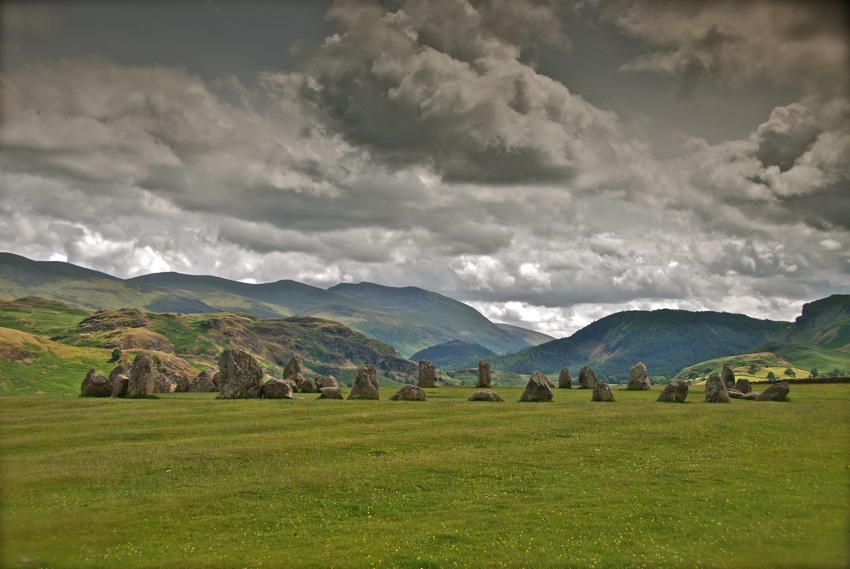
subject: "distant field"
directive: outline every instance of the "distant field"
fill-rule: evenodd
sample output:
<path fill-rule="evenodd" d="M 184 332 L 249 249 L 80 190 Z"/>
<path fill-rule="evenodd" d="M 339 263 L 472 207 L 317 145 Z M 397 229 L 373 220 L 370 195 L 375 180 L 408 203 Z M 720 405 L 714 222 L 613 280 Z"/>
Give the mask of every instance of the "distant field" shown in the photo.
<path fill-rule="evenodd" d="M 146 400 L 84 399 L 72 396 L 0 397 L 0 455 L 2 459 L 0 566 L 5 567 L 689 567 L 846 567 L 850 558 L 847 541 L 850 530 L 850 385 L 794 385 L 789 402 L 705 404 L 702 392 L 692 389 L 688 404 L 655 403 L 659 390 L 632 392 L 615 389 L 615 403 L 591 403 L 588 390 L 556 390 L 553 403 L 518 404 L 521 387 L 497 388 L 506 403 L 467 403 L 472 387 L 443 387 L 428 390 L 429 401 L 422 403 L 389 402 L 392 389 L 382 389 L 383 401 L 273 400 L 217 401 L 212 394 L 169 394 Z"/>

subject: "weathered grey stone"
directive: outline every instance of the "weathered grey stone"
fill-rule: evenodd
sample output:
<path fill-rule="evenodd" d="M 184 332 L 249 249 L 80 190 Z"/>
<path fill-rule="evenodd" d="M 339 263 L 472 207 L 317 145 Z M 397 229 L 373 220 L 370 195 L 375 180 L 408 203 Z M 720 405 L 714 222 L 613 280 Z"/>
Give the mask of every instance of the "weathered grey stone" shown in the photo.
<path fill-rule="evenodd" d="M 301 375 L 302 379 L 305 371 L 303 361 L 300 355 L 294 354 L 285 367 L 283 373 L 283 378 L 287 379 L 295 375 Z"/>
<path fill-rule="evenodd" d="M 217 371 L 212 375 L 212 381 L 216 389 L 217 391 L 219 387 L 219 385 L 220 373 L 221 372 Z"/>
<path fill-rule="evenodd" d="M 277 379 L 272 379 L 263 384 L 262 389 L 262 398 L 269 399 L 293 399 L 293 391 L 290 383 L 289 382 Z"/>
<path fill-rule="evenodd" d="M 318 388 L 314 379 L 308 378 L 303 380 L 302 384 L 300 389 L 301 393 L 318 393 Z"/>
<path fill-rule="evenodd" d="M 729 364 L 724 364 L 721 373 L 720 378 L 727 390 L 735 387 L 736 381 L 735 375 L 733 370 Z"/>
<path fill-rule="evenodd" d="M 122 363 L 113 368 L 108 377 L 110 383 L 113 383 L 114 378 L 119 375 L 123 375 L 129 377 L 131 367 L 123 363 Z"/>
<path fill-rule="evenodd" d="M 486 360 L 480 360 L 478 367 L 478 379 L 476 387 L 490 387 L 491 383 L 492 373 L 492 368 L 490 363 Z"/>
<path fill-rule="evenodd" d="M 735 389 L 745 394 L 752 392 L 752 387 L 750 381 L 746 379 L 737 379 L 735 386 Z"/>
<path fill-rule="evenodd" d="M 165 373 L 156 372 L 154 375 L 154 393 L 170 393 L 174 391 L 174 386 L 169 377 Z"/>
<path fill-rule="evenodd" d="M 688 394 L 689 384 L 683 380 L 679 379 L 674 381 L 669 385 L 665 386 L 658 398 L 658 401 L 665 402 L 684 402 Z"/>
<path fill-rule="evenodd" d="M 707 379 L 705 386 L 705 401 L 712 403 L 729 403 L 730 399 L 725 384 L 721 379 L 720 375 L 714 374 Z"/>
<path fill-rule="evenodd" d="M 324 387 L 320 389 L 320 394 L 319 399 L 333 399 L 342 400 L 343 398 L 338 387 Z"/>
<path fill-rule="evenodd" d="M 97 374 L 96 370 L 92 367 L 85 377 L 81 384 L 81 396 L 92 397 L 110 397 L 112 392 L 112 385 L 108 378 Z"/>
<path fill-rule="evenodd" d="M 395 393 L 390 399 L 392 401 L 426 401 L 426 395 L 424 391 L 421 387 L 412 385 L 405 385 Z"/>
<path fill-rule="evenodd" d="M 594 389 L 596 386 L 598 380 L 596 375 L 592 368 L 588 365 L 586 365 L 580 369 L 578 381 L 579 381 L 579 389 Z"/>
<path fill-rule="evenodd" d="M 417 385 L 420 387 L 436 387 L 436 366 L 428 360 L 422 359 L 418 365 L 418 378 Z"/>
<path fill-rule="evenodd" d="M 572 385 L 573 379 L 568 368 L 561 368 L 559 375 L 559 379 L 558 388 L 572 389 Z"/>
<path fill-rule="evenodd" d="M 181 376 L 178 381 L 175 387 L 175 392 L 180 393 L 188 392 L 192 383 L 193 383 L 195 379 L 188 376 Z"/>
<path fill-rule="evenodd" d="M 288 381 L 294 385 L 294 391 L 300 391 L 304 383 L 304 379 L 303 375 L 299 372 L 300 373 L 295 373 L 288 376 L 283 379 L 286 381 Z"/>
<path fill-rule="evenodd" d="M 730 398 L 742 398 L 745 394 L 742 392 L 735 389 L 727 389 L 727 394 L 728 394 Z"/>
<path fill-rule="evenodd" d="M 538 402 L 551 401 L 553 396 L 552 389 L 549 384 L 548 378 L 536 369 L 531 375 L 521 396 L 520 402 Z"/>
<path fill-rule="evenodd" d="M 372 364 L 368 364 L 359 368 L 347 400 L 357 400 L 361 399 L 370 400 L 379 400 L 379 387 L 376 367 Z"/>
<path fill-rule="evenodd" d="M 215 384 L 213 378 L 216 372 L 211 368 L 201 371 L 196 378 L 189 383 L 188 392 L 216 392 L 218 389 Z"/>
<path fill-rule="evenodd" d="M 472 396 L 467 400 L 472 401 L 480 401 L 499 402 L 503 401 L 501 397 L 495 392 L 491 390 L 478 390 L 472 394 Z"/>
<path fill-rule="evenodd" d="M 651 390 L 651 382 L 649 378 L 646 365 L 642 362 L 639 362 L 630 368 L 627 390 Z"/>
<path fill-rule="evenodd" d="M 756 397 L 756 401 L 781 401 L 785 399 L 790 391 L 790 385 L 786 382 L 773 383 L 764 391 Z"/>
<path fill-rule="evenodd" d="M 315 378 L 316 387 L 320 390 L 327 387 L 334 388 L 338 388 L 339 386 L 337 381 L 333 375 L 325 376 L 320 375 Z"/>
<path fill-rule="evenodd" d="M 263 371 L 256 359 L 246 352 L 232 349 L 225 349 L 219 357 L 219 399 L 246 398 L 257 398 L 261 396 L 263 384 Z"/>
<path fill-rule="evenodd" d="M 592 398 L 591 400 L 595 402 L 613 402 L 614 398 L 613 394 L 608 384 L 604 381 L 598 380 L 593 390 Z"/>
<path fill-rule="evenodd" d="M 112 388 L 111 397 L 120 398 L 126 397 L 128 390 L 129 380 L 129 376 L 122 374 L 116 374 L 112 380 Z"/>
<path fill-rule="evenodd" d="M 135 357 L 131 370 L 128 384 L 127 397 L 132 398 L 148 397 L 154 393 L 155 385 L 155 373 L 153 361 L 147 354 L 141 353 Z"/>

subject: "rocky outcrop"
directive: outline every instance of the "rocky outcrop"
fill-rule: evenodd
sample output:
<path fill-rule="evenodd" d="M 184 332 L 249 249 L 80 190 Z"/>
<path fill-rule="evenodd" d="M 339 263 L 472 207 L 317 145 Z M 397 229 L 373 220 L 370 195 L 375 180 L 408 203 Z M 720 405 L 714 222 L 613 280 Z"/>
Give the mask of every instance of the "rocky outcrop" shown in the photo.
<path fill-rule="evenodd" d="M 347 400 L 379 400 L 379 387 L 376 367 L 372 364 L 368 364 L 359 368 Z"/>
<path fill-rule="evenodd" d="M 559 377 L 558 386 L 559 388 L 570 389 L 572 388 L 573 379 L 568 368 L 563 368 L 560 370 Z"/>
<path fill-rule="evenodd" d="M 90 397 L 110 397 L 112 392 L 112 385 L 108 378 L 97 374 L 96 370 L 92 367 L 87 374 L 81 384 L 81 396 Z"/>
<path fill-rule="evenodd" d="M 390 398 L 391 401 L 426 401 L 426 395 L 424 391 L 421 387 L 412 385 L 405 385 Z"/>
<path fill-rule="evenodd" d="M 293 393 L 291 385 L 289 382 L 277 379 L 272 379 L 262 385 L 262 398 L 267 399 L 293 399 Z"/>
<path fill-rule="evenodd" d="M 130 373 L 127 393 L 127 397 L 132 398 L 148 397 L 154 393 L 155 385 L 155 374 L 154 365 L 152 359 L 147 354 L 141 353 L 135 357 Z"/>
<path fill-rule="evenodd" d="M 318 388 L 314 379 L 308 378 L 303 380 L 300 390 L 301 393 L 318 393 Z"/>
<path fill-rule="evenodd" d="M 639 362 L 630 368 L 628 385 L 627 386 L 627 390 L 651 390 L 651 383 L 648 375 L 648 371 L 646 366 L 643 362 Z"/>
<path fill-rule="evenodd" d="M 495 392 L 491 390 L 479 390 L 474 392 L 468 400 L 471 401 L 478 401 L 499 402 L 503 401 L 501 397 Z"/>
<path fill-rule="evenodd" d="M 783 401 L 787 396 L 790 391 L 790 386 L 786 381 L 772 384 L 763 392 L 758 395 L 755 400 L 758 401 Z"/>
<path fill-rule="evenodd" d="M 610 387 L 605 381 L 598 380 L 593 390 L 592 398 L 591 400 L 595 402 L 614 402 L 614 397 Z"/>
<path fill-rule="evenodd" d="M 491 383 L 492 375 L 492 368 L 490 362 L 487 360 L 480 360 L 478 367 L 478 379 L 476 387 L 490 387 Z"/>
<path fill-rule="evenodd" d="M 520 401 L 525 402 L 538 402 L 551 401 L 553 396 L 552 389 L 549 384 L 548 378 L 540 372 L 535 370 L 531 375 L 521 396 Z"/>
<path fill-rule="evenodd" d="M 752 387 L 750 381 L 746 379 L 737 379 L 735 386 L 735 389 L 745 394 L 752 392 Z"/>
<path fill-rule="evenodd" d="M 713 374 L 707 379 L 705 386 L 705 401 L 711 403 L 729 403 L 730 399 L 728 393 L 725 383 L 722 381 L 721 376 L 717 374 Z"/>
<path fill-rule="evenodd" d="M 418 365 L 418 378 L 417 385 L 420 387 L 436 387 L 436 366 L 428 360 L 422 359 Z"/>
<path fill-rule="evenodd" d="M 339 387 L 338 383 L 336 379 L 333 375 L 325 376 L 320 375 L 315 378 L 316 387 L 320 390 L 324 388 L 337 388 Z"/>
<path fill-rule="evenodd" d="M 90 332 L 109 330 L 114 330 L 124 328 L 140 328 L 150 326 L 150 322 L 145 314 L 140 310 L 136 308 L 122 308 L 115 310 L 101 310 L 96 312 L 91 316 L 81 321 L 77 326 L 82 330 Z"/>
<path fill-rule="evenodd" d="M 596 375 L 592 368 L 588 365 L 586 365 L 580 369 L 578 381 L 579 381 L 579 389 L 594 389 L 596 386 L 598 380 Z"/>
<path fill-rule="evenodd" d="M 219 357 L 219 399 L 250 398 L 257 398 L 261 396 L 263 384 L 263 371 L 256 359 L 248 353 L 232 349 L 225 349 Z"/>
<path fill-rule="evenodd" d="M 342 400 L 343 398 L 338 387 L 324 387 L 320 389 L 320 394 L 319 399 L 333 399 Z"/>
<path fill-rule="evenodd" d="M 735 388 L 736 380 L 734 372 L 729 364 L 724 364 L 720 376 L 722 382 L 727 389 L 731 389 Z"/>
<path fill-rule="evenodd" d="M 684 380 L 679 379 L 674 381 L 669 385 L 665 386 L 658 398 L 658 401 L 663 402 L 684 402 L 688 394 L 689 386 Z"/>
<path fill-rule="evenodd" d="M 111 382 L 112 386 L 111 397 L 119 398 L 123 398 L 127 396 L 129 381 L 129 376 L 124 374 L 118 374 L 113 377 Z"/>

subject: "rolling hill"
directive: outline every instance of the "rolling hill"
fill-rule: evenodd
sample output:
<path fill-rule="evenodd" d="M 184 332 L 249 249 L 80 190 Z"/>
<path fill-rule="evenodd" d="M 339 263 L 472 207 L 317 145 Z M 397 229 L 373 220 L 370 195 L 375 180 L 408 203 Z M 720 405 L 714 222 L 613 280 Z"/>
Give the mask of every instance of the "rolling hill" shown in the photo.
<path fill-rule="evenodd" d="M 340 322 L 372 338 L 392 344 L 405 357 L 427 347 L 458 339 L 479 344 L 497 353 L 509 353 L 539 343 L 545 336 L 523 329 L 503 329 L 467 305 L 442 295 L 414 287 L 396 288 L 366 283 L 338 285 L 327 290 L 288 280 L 262 284 L 241 283 L 217 277 L 165 273 L 151 274 L 124 280 L 67 263 L 34 261 L 9 253 L 0 253 L 0 297 L 13 298 L 36 296 L 63 302 L 73 307 L 94 310 L 133 307 L 153 312 L 172 312 L 188 314 L 223 312 L 240 312 L 264 318 L 311 316 Z"/>
<path fill-rule="evenodd" d="M 480 360 L 495 357 L 495 353 L 480 345 L 457 340 L 428 348 L 413 355 L 411 359 L 417 362 L 424 359 L 432 362 L 439 368 L 475 367 Z"/>

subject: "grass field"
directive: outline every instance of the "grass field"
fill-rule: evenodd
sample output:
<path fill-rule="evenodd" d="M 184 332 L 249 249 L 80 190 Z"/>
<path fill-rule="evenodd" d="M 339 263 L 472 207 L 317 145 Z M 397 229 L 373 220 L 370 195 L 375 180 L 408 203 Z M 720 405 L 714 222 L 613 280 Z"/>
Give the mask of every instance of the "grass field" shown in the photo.
<path fill-rule="evenodd" d="M 506 403 L 467 403 L 472 388 L 446 387 L 427 390 L 430 401 L 422 403 L 389 402 L 393 390 L 382 390 L 383 401 L 267 400 L 217 401 L 212 394 L 168 394 L 145 400 L 86 399 L 75 397 L 0 397 L 0 454 L 2 458 L 1 567 L 25 567 L 847 567 L 850 524 L 850 385 L 793 385 L 789 402 L 708 404 L 694 388 L 685 404 L 657 404 L 658 389 L 648 392 L 615 391 L 615 403 L 591 403 L 589 391 L 557 390 L 553 403 L 517 404 L 521 388 L 497 388 Z"/>

